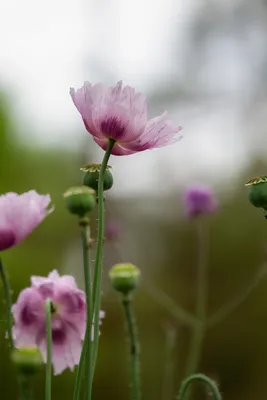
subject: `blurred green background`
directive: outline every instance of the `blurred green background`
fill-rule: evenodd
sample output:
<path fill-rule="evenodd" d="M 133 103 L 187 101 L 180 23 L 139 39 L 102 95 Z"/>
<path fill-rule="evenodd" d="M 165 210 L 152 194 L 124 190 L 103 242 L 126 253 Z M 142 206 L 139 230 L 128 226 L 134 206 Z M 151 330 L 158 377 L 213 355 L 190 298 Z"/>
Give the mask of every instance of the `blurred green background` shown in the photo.
<path fill-rule="evenodd" d="M 129 399 L 128 378 L 128 356 L 121 308 L 117 294 L 112 291 L 107 281 L 107 271 L 115 262 L 132 261 L 140 267 L 145 278 L 135 297 L 134 303 L 141 345 L 141 367 L 144 398 L 163 399 L 167 392 L 173 397 L 183 376 L 191 333 L 190 329 L 174 318 L 171 313 L 150 296 L 146 286 L 146 281 L 168 294 L 173 300 L 190 310 L 194 308 L 196 278 L 196 233 L 194 223 L 185 219 L 182 204 L 182 187 L 176 187 L 157 199 L 153 196 L 115 200 L 109 192 L 106 201 L 107 218 L 114 219 L 120 223 L 122 232 L 120 240 L 106 243 L 103 303 L 102 307 L 106 312 L 100 343 L 100 351 L 94 388 L 94 399 Z M 32 150 L 26 147 L 22 148 L 16 139 L 16 128 L 12 123 L 7 102 L 2 100 L 0 112 L 0 176 L 1 193 L 13 190 L 20 192 L 34 188 L 41 193 L 50 193 L 56 207 L 55 212 L 41 224 L 27 240 L 15 248 L 3 253 L 2 257 L 9 274 L 15 300 L 19 291 L 29 284 L 31 274 L 45 275 L 55 267 L 63 272 L 73 273 L 81 285 L 81 259 L 78 227 L 75 218 L 65 210 L 62 194 L 66 188 L 81 181 L 79 168 L 82 164 L 79 155 L 66 150 L 43 151 L 37 147 Z M 231 183 L 221 184 L 218 179 L 216 187 L 220 202 L 219 212 L 203 221 L 209 233 L 209 313 L 216 311 L 221 305 L 249 286 L 259 267 L 265 261 L 266 253 L 267 226 L 262 212 L 249 205 L 244 182 L 252 176 L 266 172 L 267 165 L 252 159 L 250 167 Z M 266 343 L 267 321 L 267 279 L 263 279 L 259 285 L 229 317 L 208 331 L 205 340 L 200 370 L 216 378 L 226 399 L 262 399 L 266 397 L 267 350 Z M 0 365 L 0 381 L 1 399 L 16 399 L 16 386 L 14 372 L 9 360 L 7 341 L 5 340 L 4 305 L 2 300 L 1 312 Z M 70 399 L 74 381 L 73 373 L 66 372 L 61 376 L 53 379 L 53 399 Z M 176 341 L 171 356 L 171 367 L 167 380 L 167 390 L 165 372 L 166 332 L 175 331 Z M 43 399 L 44 375 L 43 370 L 35 380 L 36 399 Z M 163 217 L 161 212 L 152 215 L 144 211 L 160 201 L 159 211 L 167 208 L 169 216 Z M 195 399 L 202 398 L 200 390 Z"/>

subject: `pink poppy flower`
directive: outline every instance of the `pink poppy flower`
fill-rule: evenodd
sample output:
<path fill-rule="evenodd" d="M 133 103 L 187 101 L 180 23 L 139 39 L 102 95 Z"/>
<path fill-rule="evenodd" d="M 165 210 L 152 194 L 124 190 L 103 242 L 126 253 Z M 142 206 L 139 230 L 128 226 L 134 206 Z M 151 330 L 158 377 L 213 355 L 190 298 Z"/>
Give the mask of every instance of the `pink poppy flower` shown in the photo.
<path fill-rule="evenodd" d="M 218 207 L 218 201 L 215 194 L 212 189 L 206 186 L 198 184 L 194 184 L 187 188 L 184 194 L 184 201 L 187 215 L 192 218 L 202 215 L 214 213 Z"/>
<path fill-rule="evenodd" d="M 106 150 L 108 143 L 108 139 L 114 139 L 116 142 L 112 151 L 112 155 L 127 155 L 146 150 L 165 146 L 173 143 L 180 139 L 180 133 L 181 127 L 173 125 L 171 121 L 166 120 L 167 112 L 164 112 L 162 115 L 149 120 L 147 116 L 147 101 L 145 95 L 136 92 L 132 87 L 128 86 L 123 87 L 122 82 L 118 82 L 116 86 L 110 87 L 104 85 L 100 83 L 92 85 L 86 81 L 83 87 L 77 90 L 70 88 L 70 94 L 75 105 L 81 115 L 87 131 L 92 135 L 94 140 L 102 149 Z"/>
<path fill-rule="evenodd" d="M 46 335 L 45 312 L 45 301 L 49 298 L 52 303 L 52 361 L 55 375 L 62 373 L 67 368 L 73 369 L 79 362 L 86 326 L 86 303 L 84 291 L 77 288 L 75 280 L 72 276 L 67 275 L 59 276 L 58 271 L 53 271 L 46 277 L 33 276 L 31 279 L 31 287 L 24 289 L 20 294 L 16 303 L 12 306 L 12 311 L 14 318 L 13 334 L 15 343 L 18 348 L 23 347 L 35 346 L 39 347 L 45 363 L 46 359 Z M 102 311 L 99 317 L 103 317 Z"/>
<path fill-rule="evenodd" d="M 0 196 L 0 251 L 5 250 L 16 245 L 26 238 L 32 231 L 36 227 L 42 222 L 45 217 L 53 211 L 53 208 L 47 209 L 51 201 L 50 195 L 39 195 L 36 191 L 32 190 L 21 195 L 11 192 Z"/>

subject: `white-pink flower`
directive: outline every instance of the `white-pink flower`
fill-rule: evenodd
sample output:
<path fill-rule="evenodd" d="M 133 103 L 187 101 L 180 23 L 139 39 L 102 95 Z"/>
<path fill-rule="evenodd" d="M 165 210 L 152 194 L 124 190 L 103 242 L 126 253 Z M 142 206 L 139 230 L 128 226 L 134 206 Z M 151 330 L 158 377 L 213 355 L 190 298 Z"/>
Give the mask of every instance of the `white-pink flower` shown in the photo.
<path fill-rule="evenodd" d="M 0 251 L 4 250 L 16 245 L 27 237 L 37 225 L 41 223 L 45 217 L 53 211 L 53 208 L 47 209 L 51 201 L 50 195 L 39 195 L 36 191 L 32 190 L 20 195 L 16 193 L 10 192 L 0 196 Z"/>
<path fill-rule="evenodd" d="M 122 82 L 118 82 L 116 86 L 110 87 L 104 85 L 100 83 L 92 85 L 86 81 L 83 87 L 77 90 L 70 88 L 70 94 L 74 103 L 81 115 L 87 131 L 92 135 L 94 140 L 102 149 L 106 150 L 109 139 L 114 139 L 116 142 L 112 150 L 112 155 L 127 155 L 146 150 L 164 146 L 174 143 L 181 138 L 180 132 L 181 127 L 173 125 L 171 121 L 166 120 L 167 112 L 164 112 L 162 115 L 149 120 L 147 114 L 147 102 L 145 94 L 138 93 L 130 86 L 123 87 Z"/>
<path fill-rule="evenodd" d="M 17 347 L 35 346 L 39 347 L 43 356 L 44 362 L 46 361 L 46 335 L 45 312 L 45 303 L 48 298 L 52 303 L 52 361 L 55 375 L 62 373 L 67 368 L 73 369 L 79 362 L 86 326 L 86 303 L 84 291 L 78 289 L 74 277 L 67 275 L 59 276 L 58 271 L 53 271 L 46 277 L 33 276 L 31 279 L 31 287 L 24 289 L 20 294 L 18 298 L 17 303 L 13 305 L 12 310 L 14 318 L 13 334 L 15 343 Z M 102 311 L 99 318 L 103 317 Z"/>

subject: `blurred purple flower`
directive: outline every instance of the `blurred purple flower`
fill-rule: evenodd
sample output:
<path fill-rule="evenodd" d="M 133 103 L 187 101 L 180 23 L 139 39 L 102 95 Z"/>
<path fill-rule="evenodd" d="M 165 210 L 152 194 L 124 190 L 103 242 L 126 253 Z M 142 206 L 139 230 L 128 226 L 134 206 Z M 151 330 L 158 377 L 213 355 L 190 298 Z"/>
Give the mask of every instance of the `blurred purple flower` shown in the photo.
<path fill-rule="evenodd" d="M 50 195 L 39 195 L 36 191 L 32 190 L 20 195 L 16 193 L 10 192 L 0 196 L 0 251 L 5 250 L 16 245 L 23 240 L 42 222 L 45 217 L 53 211 L 53 208 L 47 209 L 51 201 Z"/>
<path fill-rule="evenodd" d="M 120 236 L 121 232 L 121 228 L 119 223 L 118 222 L 114 220 L 109 220 L 111 221 L 107 221 L 105 229 L 105 239 L 110 240 L 117 240 Z"/>
<path fill-rule="evenodd" d="M 215 194 L 211 188 L 200 184 L 196 184 L 189 186 L 186 190 L 184 194 L 184 201 L 186 212 L 188 216 L 193 218 L 201 215 L 205 215 L 213 213 L 217 210 L 218 206 L 218 201 Z"/>
<path fill-rule="evenodd" d="M 114 139 L 116 142 L 112 151 L 112 155 L 127 155 L 146 150 L 165 146 L 173 143 L 180 139 L 181 126 L 174 126 L 171 121 L 166 120 L 167 112 L 165 112 L 161 115 L 148 121 L 147 114 L 147 101 L 145 95 L 136 92 L 132 87 L 128 86 L 123 87 L 122 82 L 118 82 L 116 86 L 110 87 L 104 85 L 100 83 L 93 85 L 86 81 L 83 87 L 77 90 L 70 88 L 70 94 L 75 105 L 81 115 L 87 131 L 92 135 L 94 140 L 102 149 L 106 150 L 108 143 L 108 139 Z"/>
<path fill-rule="evenodd" d="M 45 302 L 48 298 L 51 300 L 53 308 L 52 313 L 52 361 L 55 375 L 62 373 L 67 368 L 73 369 L 79 362 L 86 326 L 86 306 L 85 293 L 81 290 L 77 288 L 75 280 L 72 276 L 67 275 L 59 276 L 58 272 L 54 270 L 46 277 L 33 276 L 31 279 L 31 287 L 24 289 L 20 294 L 18 298 L 17 303 L 13 305 L 12 310 L 15 323 L 13 327 L 14 340 L 17 347 L 28 347 L 36 346 L 40 348 L 44 361 L 46 361 L 46 341 Z M 103 312 L 100 312 L 100 318 L 103 318 Z"/>

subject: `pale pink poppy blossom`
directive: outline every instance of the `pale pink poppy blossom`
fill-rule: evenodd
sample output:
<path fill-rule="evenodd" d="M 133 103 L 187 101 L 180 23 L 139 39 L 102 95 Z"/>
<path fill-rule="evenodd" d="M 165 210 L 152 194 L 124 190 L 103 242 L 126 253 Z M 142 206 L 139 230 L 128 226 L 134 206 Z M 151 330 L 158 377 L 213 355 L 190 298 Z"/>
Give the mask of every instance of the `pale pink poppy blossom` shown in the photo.
<path fill-rule="evenodd" d="M 127 155 L 146 150 L 161 147 L 172 144 L 181 138 L 180 132 L 182 127 L 173 125 L 172 121 L 166 120 L 167 112 L 164 112 L 162 115 L 149 120 L 147 114 L 147 101 L 145 95 L 137 92 L 130 86 L 123 86 L 122 82 L 118 82 L 116 86 L 109 87 L 100 83 L 92 85 L 86 81 L 83 87 L 77 90 L 70 88 L 70 94 L 75 105 L 82 117 L 86 129 L 92 135 L 94 140 L 102 149 L 106 150 L 108 145 L 108 140 L 113 138 L 116 142 L 112 150 L 112 155 Z"/>
<path fill-rule="evenodd" d="M 53 208 L 47 209 L 51 201 L 50 195 L 39 195 L 36 191 L 32 190 L 25 193 L 19 195 L 19 194 L 11 192 L 4 194 L 0 196 L 0 251 L 5 250 L 16 245 L 26 238 L 43 220 L 46 216 L 52 212 Z"/>
<path fill-rule="evenodd" d="M 62 373 L 67 368 L 73 369 L 79 362 L 86 326 L 86 305 L 85 292 L 77 288 L 74 277 L 67 275 L 59 276 L 58 271 L 53 271 L 46 277 L 33 276 L 31 279 L 31 287 L 24 289 L 20 294 L 16 303 L 12 306 L 12 311 L 14 318 L 13 334 L 16 347 L 38 346 L 46 363 L 46 340 L 45 303 L 47 299 L 51 299 L 52 305 L 51 309 L 52 315 L 52 361 L 55 375 Z M 99 318 L 103 317 L 102 311 Z"/>

